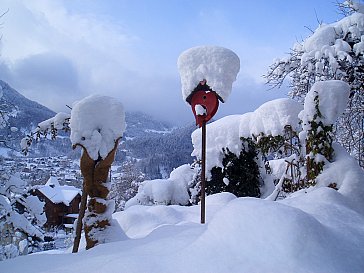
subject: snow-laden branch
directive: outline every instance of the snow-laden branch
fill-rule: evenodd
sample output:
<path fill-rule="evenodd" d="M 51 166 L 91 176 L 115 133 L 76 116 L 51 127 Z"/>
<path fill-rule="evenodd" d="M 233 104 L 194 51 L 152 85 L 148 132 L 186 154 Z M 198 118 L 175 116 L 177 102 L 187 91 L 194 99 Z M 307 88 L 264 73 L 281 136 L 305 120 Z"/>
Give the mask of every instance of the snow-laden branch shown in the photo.
<path fill-rule="evenodd" d="M 60 130 L 67 132 L 71 131 L 70 130 L 70 121 L 71 115 L 67 113 L 60 112 L 53 117 L 47 120 L 40 122 L 35 130 L 30 133 L 22 139 L 20 143 L 22 152 L 26 155 L 29 151 L 29 149 L 34 139 L 37 141 L 43 137 L 46 138 L 50 135 L 51 139 L 54 140 L 57 136 Z"/>

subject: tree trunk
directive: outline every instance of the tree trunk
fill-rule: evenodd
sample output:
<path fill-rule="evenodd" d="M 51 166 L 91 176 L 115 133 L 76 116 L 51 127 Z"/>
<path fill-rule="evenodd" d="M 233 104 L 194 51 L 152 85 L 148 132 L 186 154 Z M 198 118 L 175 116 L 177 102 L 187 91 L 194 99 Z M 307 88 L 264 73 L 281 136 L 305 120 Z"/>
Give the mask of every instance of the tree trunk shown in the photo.
<path fill-rule="evenodd" d="M 93 247 L 97 244 L 103 242 L 99 235 L 99 232 L 103 232 L 110 224 L 112 210 L 109 205 L 109 201 L 106 199 L 109 192 L 108 179 L 108 175 L 111 165 L 114 160 L 118 144 L 118 140 L 117 140 L 113 149 L 107 156 L 105 159 L 94 160 L 89 155 L 86 149 L 84 149 L 81 159 L 81 172 L 84 178 L 85 190 L 89 197 L 86 214 L 84 222 L 84 226 L 86 241 L 86 249 L 89 249 Z"/>
<path fill-rule="evenodd" d="M 82 194 L 80 207 L 79 214 L 77 222 L 76 231 L 76 236 L 75 236 L 73 248 L 72 253 L 77 253 L 79 248 L 80 240 L 81 240 L 82 228 L 83 224 L 82 224 L 85 213 L 87 200 L 88 195 L 86 191 L 86 184 L 84 180 L 83 185 L 83 190 Z"/>

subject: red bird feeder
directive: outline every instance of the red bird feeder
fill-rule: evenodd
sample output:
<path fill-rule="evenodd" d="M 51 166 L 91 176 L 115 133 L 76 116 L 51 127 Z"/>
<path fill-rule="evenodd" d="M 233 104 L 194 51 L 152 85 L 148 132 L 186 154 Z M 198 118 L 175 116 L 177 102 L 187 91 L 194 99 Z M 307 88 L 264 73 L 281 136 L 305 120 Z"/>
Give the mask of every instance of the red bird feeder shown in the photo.
<path fill-rule="evenodd" d="M 202 127 L 203 122 L 207 123 L 216 113 L 218 109 L 219 103 L 218 97 L 216 93 L 213 91 L 207 91 L 199 90 L 201 91 L 194 92 L 191 97 L 191 101 L 190 102 L 192 110 L 196 120 L 196 125 L 199 125 L 199 127 Z M 203 110 L 201 112 L 201 109 L 205 109 Z"/>
<path fill-rule="evenodd" d="M 205 179 L 206 157 L 206 124 L 216 113 L 218 109 L 219 104 L 219 100 L 223 101 L 214 90 L 213 92 L 210 87 L 206 84 L 206 80 L 204 78 L 198 85 L 191 94 L 187 97 L 186 101 L 190 104 L 194 115 L 196 120 L 196 124 L 202 129 L 202 147 L 201 170 L 201 223 L 205 223 L 205 191 L 206 183 Z"/>

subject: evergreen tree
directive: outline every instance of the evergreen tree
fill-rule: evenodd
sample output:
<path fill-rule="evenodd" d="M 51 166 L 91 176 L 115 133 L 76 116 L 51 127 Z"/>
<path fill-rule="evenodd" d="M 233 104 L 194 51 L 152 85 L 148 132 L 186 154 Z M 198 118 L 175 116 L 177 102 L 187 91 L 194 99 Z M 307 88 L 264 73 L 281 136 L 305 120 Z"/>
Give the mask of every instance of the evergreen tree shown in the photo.
<path fill-rule="evenodd" d="M 223 149 L 224 155 L 223 162 L 223 169 L 219 167 L 214 167 L 211 171 L 211 180 L 207 182 L 207 188 L 206 190 L 207 194 L 212 194 L 222 192 L 230 192 L 239 197 L 249 196 L 254 197 L 260 197 L 260 190 L 259 188 L 261 180 L 260 176 L 259 167 L 257 163 L 258 158 L 257 157 L 258 154 L 254 142 L 248 138 L 242 138 L 242 149 L 238 157 L 227 148 Z"/>

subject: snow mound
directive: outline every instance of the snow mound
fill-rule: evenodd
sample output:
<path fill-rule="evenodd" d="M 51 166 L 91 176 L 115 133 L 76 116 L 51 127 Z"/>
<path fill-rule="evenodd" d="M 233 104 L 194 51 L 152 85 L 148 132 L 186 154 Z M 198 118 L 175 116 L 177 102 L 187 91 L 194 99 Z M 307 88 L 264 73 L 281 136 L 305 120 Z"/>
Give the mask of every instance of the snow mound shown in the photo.
<path fill-rule="evenodd" d="M 143 205 L 155 205 L 159 204 L 170 205 L 188 205 L 190 197 L 188 191 L 188 186 L 192 181 L 195 174 L 194 170 L 188 163 L 177 168 L 170 173 L 170 178 L 166 179 L 161 179 L 149 180 L 145 181 L 139 186 L 137 195 L 126 202 L 125 207 L 127 208 L 131 206 L 142 204 Z"/>
<path fill-rule="evenodd" d="M 71 113 L 70 125 L 71 131 L 71 141 L 73 145 L 80 144 L 87 150 L 92 159 L 97 160 L 101 155 L 101 158 L 105 158 L 114 147 L 116 140 L 120 138 L 125 130 L 125 115 L 123 106 L 117 99 L 105 96 L 97 95 L 91 95 L 74 104 Z"/>
<path fill-rule="evenodd" d="M 297 192 L 295 196 L 282 201 L 276 202 L 252 198 L 236 198 L 230 194 L 218 194 L 207 197 L 207 224 L 203 225 L 199 224 L 199 206 L 184 207 L 180 206 L 135 206 L 113 215 L 130 239 L 96 246 L 92 249 L 75 254 L 42 254 L 25 256 L 1 262 L 1 267 L 4 272 L 12 273 L 29 272 L 27 273 L 48 272 L 51 267 L 53 273 L 87 272 L 91 273 L 106 272 L 212 272 L 240 272 L 270 272 L 329 272 L 333 273 L 354 272 L 361 272 L 364 265 L 362 243 L 364 239 L 364 215 L 352 209 L 348 203 L 348 198 L 339 192 L 327 187 L 313 189 L 308 192 Z"/>
<path fill-rule="evenodd" d="M 188 49 L 179 56 L 177 64 L 181 79 L 183 100 L 185 100 L 192 92 L 199 82 L 205 79 L 212 90 L 216 92 L 220 96 L 223 101 L 226 101 L 231 92 L 233 82 L 235 81 L 240 68 L 240 58 L 232 51 L 223 47 L 213 46 L 199 46 Z"/>

